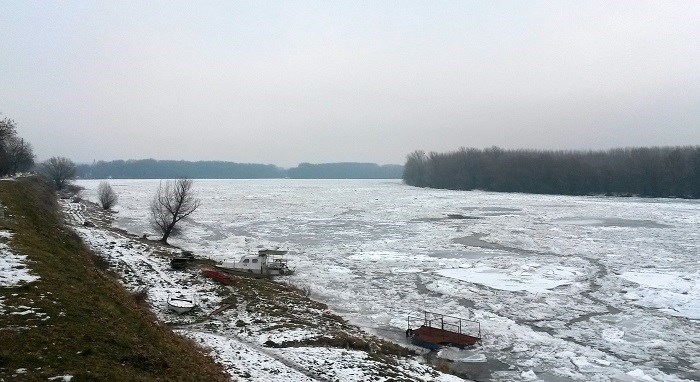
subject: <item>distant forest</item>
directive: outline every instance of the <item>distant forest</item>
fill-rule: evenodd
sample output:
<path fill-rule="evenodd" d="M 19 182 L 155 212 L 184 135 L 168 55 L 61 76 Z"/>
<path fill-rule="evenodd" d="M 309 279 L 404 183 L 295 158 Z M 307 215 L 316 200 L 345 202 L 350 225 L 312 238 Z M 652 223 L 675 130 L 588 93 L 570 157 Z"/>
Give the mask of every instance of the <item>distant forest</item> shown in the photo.
<path fill-rule="evenodd" d="M 405 183 L 412 186 L 462 190 L 475 190 L 573 195 L 599 195 L 700 198 L 700 146 L 692 147 L 664 147 L 615 149 L 607 151 L 556 151 L 506 150 L 495 147 L 487 149 L 462 148 L 454 152 L 441 153 L 417 151 L 408 155 L 404 168 L 403 179 Z"/>
<path fill-rule="evenodd" d="M 290 178 L 301 179 L 327 179 L 331 178 L 340 179 L 401 179 L 403 171 L 403 166 L 399 165 L 386 165 L 380 166 L 373 163 L 336 163 L 318 164 L 301 163 L 297 167 L 286 170 L 286 176 Z"/>
<path fill-rule="evenodd" d="M 84 179 L 170 179 L 186 177 L 193 179 L 249 179 L 272 178 L 323 179 L 400 179 L 403 172 L 403 165 L 385 165 L 381 166 L 373 163 L 337 163 L 315 164 L 303 163 L 294 168 L 284 169 L 273 165 L 241 163 L 217 161 L 181 161 L 145 159 L 143 160 L 132 160 L 98 161 L 91 164 L 83 164 L 77 165 L 77 177 Z"/>

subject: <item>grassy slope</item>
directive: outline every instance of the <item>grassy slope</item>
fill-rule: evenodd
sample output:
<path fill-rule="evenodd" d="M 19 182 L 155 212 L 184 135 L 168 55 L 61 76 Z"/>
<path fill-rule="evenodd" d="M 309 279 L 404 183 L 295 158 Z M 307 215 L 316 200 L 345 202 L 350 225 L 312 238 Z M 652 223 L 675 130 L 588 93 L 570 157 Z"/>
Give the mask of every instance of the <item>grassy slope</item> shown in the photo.
<path fill-rule="evenodd" d="M 138 304 L 133 297 L 100 267 L 97 259 L 80 241 L 76 235 L 63 227 L 54 196 L 46 185 L 34 178 L 23 178 L 16 181 L 0 181 L 0 203 L 4 208 L 4 213 L 0 215 L 0 229 L 15 233 L 10 244 L 14 252 L 28 256 L 32 272 L 41 277 L 39 281 L 16 288 L 0 288 L 0 295 L 4 300 L 5 314 L 0 314 L 0 380 L 10 380 L 17 369 L 26 368 L 28 373 L 18 376 L 23 380 L 46 380 L 50 377 L 68 374 L 74 376 L 73 381 L 93 380 L 168 381 L 222 381 L 228 379 L 219 366 L 203 355 L 190 343 L 155 322 L 155 318 Z M 19 306 L 26 306 L 49 316 L 27 315 L 8 314 L 20 310 Z"/>

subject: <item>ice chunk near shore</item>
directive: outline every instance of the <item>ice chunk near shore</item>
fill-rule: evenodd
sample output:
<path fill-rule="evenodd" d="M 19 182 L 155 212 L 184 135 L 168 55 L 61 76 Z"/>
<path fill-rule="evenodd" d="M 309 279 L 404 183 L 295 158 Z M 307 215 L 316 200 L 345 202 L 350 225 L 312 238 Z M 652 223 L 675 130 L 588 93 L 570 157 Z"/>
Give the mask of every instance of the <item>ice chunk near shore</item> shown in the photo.
<path fill-rule="evenodd" d="M 656 380 L 647 375 L 643 371 L 639 369 L 635 369 L 627 373 L 626 374 L 632 377 L 637 381 L 648 381 L 652 382 Z"/>
<path fill-rule="evenodd" d="M 521 378 L 525 381 L 538 381 L 539 379 L 532 369 L 528 371 L 525 371 L 521 372 Z"/>
<path fill-rule="evenodd" d="M 590 363 L 586 357 L 576 356 L 570 358 L 572 364 L 574 364 L 580 372 L 587 373 L 594 373 L 600 371 L 600 367 Z"/>
<path fill-rule="evenodd" d="M 468 349 L 461 349 L 449 347 L 439 349 L 437 356 L 442 359 L 445 359 L 457 362 L 478 363 L 482 363 L 487 361 L 486 357 L 483 353 Z"/>

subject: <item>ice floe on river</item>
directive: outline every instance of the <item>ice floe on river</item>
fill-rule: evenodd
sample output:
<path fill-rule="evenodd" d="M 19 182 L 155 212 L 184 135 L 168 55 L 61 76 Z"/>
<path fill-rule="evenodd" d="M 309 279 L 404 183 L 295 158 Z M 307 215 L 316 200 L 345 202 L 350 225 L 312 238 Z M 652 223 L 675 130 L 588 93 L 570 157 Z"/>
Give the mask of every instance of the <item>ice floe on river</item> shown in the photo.
<path fill-rule="evenodd" d="M 700 273 L 692 274 L 672 272 L 636 272 L 628 271 L 619 275 L 624 279 L 635 283 L 639 287 L 629 290 L 624 296 L 638 305 L 658 309 L 671 315 L 700 320 L 700 283 Z"/>
<path fill-rule="evenodd" d="M 580 273 L 574 268 L 554 265 L 541 266 L 540 264 L 532 263 L 514 267 L 500 268 L 485 266 L 477 266 L 465 268 L 456 268 L 446 269 L 435 271 L 439 275 L 476 284 L 480 284 L 491 288 L 510 291 L 526 291 L 532 293 L 545 293 L 552 289 L 562 285 L 571 284 Z"/>

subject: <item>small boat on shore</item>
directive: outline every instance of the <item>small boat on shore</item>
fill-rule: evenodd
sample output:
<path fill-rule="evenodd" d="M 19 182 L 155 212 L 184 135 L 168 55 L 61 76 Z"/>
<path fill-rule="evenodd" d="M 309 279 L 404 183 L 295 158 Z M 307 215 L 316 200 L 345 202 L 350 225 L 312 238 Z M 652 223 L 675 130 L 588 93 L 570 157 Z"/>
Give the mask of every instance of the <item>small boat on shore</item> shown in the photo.
<path fill-rule="evenodd" d="M 414 345 L 420 346 L 432 350 L 437 350 L 445 346 L 451 346 L 462 348 L 473 345 L 481 341 L 480 322 L 442 314 L 425 311 L 422 318 L 409 316 L 406 334 Z"/>
<path fill-rule="evenodd" d="M 183 251 L 180 255 L 175 257 L 170 260 L 170 264 L 173 269 L 180 270 L 186 268 L 190 262 L 194 260 L 194 254 L 190 251 Z"/>
<path fill-rule="evenodd" d="M 175 295 L 169 295 L 167 301 L 167 305 L 168 309 L 177 313 L 178 314 L 186 313 L 194 309 L 196 305 L 193 297 L 185 296 L 181 294 Z"/>
<path fill-rule="evenodd" d="M 182 257 L 175 257 L 170 260 L 170 264 L 173 269 L 180 270 L 186 268 L 190 259 Z"/>
<path fill-rule="evenodd" d="M 227 285 L 235 284 L 236 282 L 230 275 L 222 271 L 212 269 L 208 268 L 202 268 L 201 271 L 202 275 L 209 278 L 221 283 Z"/>
<path fill-rule="evenodd" d="M 215 266 L 218 268 L 232 274 L 262 278 L 269 278 L 275 276 L 291 275 L 294 271 L 288 267 L 288 262 L 285 256 L 288 251 L 272 250 L 266 249 L 260 250 L 257 254 L 245 255 L 234 261 L 225 261 Z"/>

